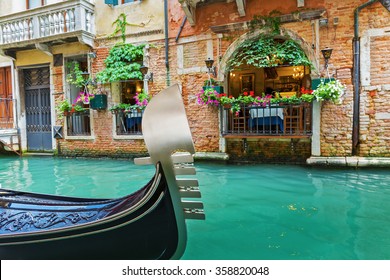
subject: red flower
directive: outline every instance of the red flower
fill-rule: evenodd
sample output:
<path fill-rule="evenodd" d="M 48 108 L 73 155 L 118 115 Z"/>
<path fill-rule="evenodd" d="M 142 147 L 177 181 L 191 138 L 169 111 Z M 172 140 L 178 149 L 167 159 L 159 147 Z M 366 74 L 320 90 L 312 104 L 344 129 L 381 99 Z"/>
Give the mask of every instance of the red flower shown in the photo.
<path fill-rule="evenodd" d="M 250 91 L 250 96 L 254 96 L 254 91 Z"/>
<path fill-rule="evenodd" d="M 229 98 L 233 98 L 232 94 L 231 96 L 230 94 Z"/>
<path fill-rule="evenodd" d="M 243 92 L 243 95 L 246 96 L 248 95 L 248 92 Z"/>
<path fill-rule="evenodd" d="M 312 94 L 313 90 L 304 88 L 303 86 L 301 89 L 301 93 L 304 94 Z"/>

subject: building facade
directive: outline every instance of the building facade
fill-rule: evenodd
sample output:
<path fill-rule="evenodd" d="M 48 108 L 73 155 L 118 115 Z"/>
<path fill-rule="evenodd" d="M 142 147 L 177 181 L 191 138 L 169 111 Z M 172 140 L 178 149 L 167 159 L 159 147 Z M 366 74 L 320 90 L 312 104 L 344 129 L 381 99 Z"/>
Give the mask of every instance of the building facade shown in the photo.
<path fill-rule="evenodd" d="M 1 0 L 0 31 L 0 46 L 3 56 L 0 67 L 11 74 L 13 118 L 13 129 L 19 132 L 21 150 L 34 151 L 56 151 L 60 154 L 72 156 L 129 156 L 146 153 L 140 123 L 141 115 L 123 115 L 108 109 L 118 104 L 130 102 L 136 92 L 143 90 L 152 95 L 175 83 L 180 84 L 197 152 L 227 153 L 232 160 L 290 162 L 303 162 L 311 156 L 341 157 L 350 156 L 390 156 L 390 64 L 386 58 L 390 51 L 390 15 L 388 2 L 351 0 L 342 2 L 301 0 L 273 1 L 235 0 L 216 1 L 181 0 L 106 1 L 71 0 L 67 1 L 28 1 L 20 6 Z M 105 61 L 114 47 L 123 40 L 126 44 L 143 45 L 143 57 L 139 63 L 149 68 L 144 78 L 101 83 L 97 86 L 98 92 L 107 95 L 107 109 L 88 109 L 82 114 L 61 117 L 56 108 L 65 99 L 74 100 L 79 90 L 68 82 L 69 62 L 76 62 L 93 78 L 106 67 Z M 267 112 L 264 106 L 241 108 L 240 114 L 232 114 L 230 109 L 214 106 L 197 104 L 198 96 L 209 77 L 219 82 L 228 96 L 237 97 L 249 91 L 255 96 L 292 94 L 300 96 L 302 88 L 313 89 L 321 77 L 336 79 L 344 83 L 345 89 L 338 105 L 327 101 L 298 106 L 282 105 Z M 271 67 L 256 67 L 248 62 L 234 68 L 231 61 L 237 61 L 245 47 L 267 35 L 277 44 L 292 40 L 310 61 L 310 66 L 284 63 Z M 321 50 L 333 48 L 331 57 L 326 63 Z M 214 61 L 212 68 L 207 68 L 205 62 L 209 59 Z M 269 28 L 269 23 L 277 25 L 277 33 Z M 11 129 L 3 125 L 3 135 Z"/>

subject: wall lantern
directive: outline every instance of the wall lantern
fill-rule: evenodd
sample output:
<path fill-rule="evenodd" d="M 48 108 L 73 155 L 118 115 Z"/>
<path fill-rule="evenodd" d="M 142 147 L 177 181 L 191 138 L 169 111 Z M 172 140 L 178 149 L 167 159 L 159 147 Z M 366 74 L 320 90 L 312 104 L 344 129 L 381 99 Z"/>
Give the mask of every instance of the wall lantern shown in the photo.
<path fill-rule="evenodd" d="M 148 73 L 148 67 L 144 65 L 143 64 L 140 68 L 140 72 L 141 72 L 145 80 L 153 82 L 153 74 L 152 72 Z"/>
<path fill-rule="evenodd" d="M 331 56 L 333 49 L 331 48 L 327 48 L 329 47 L 326 48 L 321 50 L 322 53 L 325 60 L 325 68 L 328 68 L 328 62 L 331 57 Z"/>
<path fill-rule="evenodd" d="M 94 59 L 97 57 L 96 53 L 94 52 L 90 52 L 87 54 L 89 58 Z"/>
<path fill-rule="evenodd" d="M 216 76 L 216 69 L 214 65 L 213 67 L 214 60 L 210 59 L 209 57 L 207 60 L 205 60 L 206 67 L 208 68 L 208 73 L 210 74 L 214 74 L 212 75 Z"/>

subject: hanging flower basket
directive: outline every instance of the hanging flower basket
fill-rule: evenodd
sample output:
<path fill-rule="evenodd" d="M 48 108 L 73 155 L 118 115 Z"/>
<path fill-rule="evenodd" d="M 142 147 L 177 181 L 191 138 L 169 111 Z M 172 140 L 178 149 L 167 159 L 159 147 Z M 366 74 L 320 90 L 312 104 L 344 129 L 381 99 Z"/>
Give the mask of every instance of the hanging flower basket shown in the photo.
<path fill-rule="evenodd" d="M 224 91 L 223 86 L 204 86 L 203 89 L 205 91 L 207 89 L 213 88 L 217 93 L 224 93 Z"/>
<path fill-rule="evenodd" d="M 90 108 L 94 109 L 95 110 L 103 110 L 107 109 L 107 95 L 105 94 L 95 94 L 95 96 L 94 97 L 90 99 Z"/>

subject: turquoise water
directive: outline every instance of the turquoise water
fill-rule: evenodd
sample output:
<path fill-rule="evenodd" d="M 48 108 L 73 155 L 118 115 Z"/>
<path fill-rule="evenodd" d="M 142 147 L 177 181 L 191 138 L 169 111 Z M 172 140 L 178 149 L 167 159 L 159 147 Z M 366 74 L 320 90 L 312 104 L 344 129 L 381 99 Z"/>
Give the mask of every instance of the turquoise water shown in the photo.
<path fill-rule="evenodd" d="M 206 221 L 187 220 L 188 232 L 188 243 L 183 259 L 317 259 L 390 259 L 390 170 L 380 169 L 353 170 L 349 169 L 322 169 L 283 165 L 232 165 L 201 163 L 196 164 L 206 215 Z M 123 160 L 105 160 L 0 157 L 0 184 L 4 188 L 64 195 L 88 197 L 119 197 L 135 190 L 146 183 L 153 174 L 153 166 L 135 166 L 132 162 Z"/>

